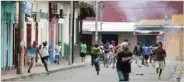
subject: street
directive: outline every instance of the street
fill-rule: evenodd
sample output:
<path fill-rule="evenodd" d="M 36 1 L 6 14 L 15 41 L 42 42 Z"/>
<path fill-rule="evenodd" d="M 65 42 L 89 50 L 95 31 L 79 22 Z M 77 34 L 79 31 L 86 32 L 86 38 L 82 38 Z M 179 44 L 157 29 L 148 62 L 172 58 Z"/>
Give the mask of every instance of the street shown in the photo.
<path fill-rule="evenodd" d="M 85 67 L 79 68 L 63 71 L 62 71 L 55 73 L 51 73 L 49 76 L 43 75 L 31 77 L 24 79 L 18 81 L 39 81 L 43 82 L 47 81 L 52 82 L 50 81 L 57 82 L 118 82 L 118 78 L 117 75 L 116 70 L 111 68 L 112 67 L 107 68 L 103 67 L 102 63 L 101 65 L 101 69 L 100 74 L 98 77 L 96 74 L 95 69 L 90 66 L 92 65 L 86 65 Z M 150 65 L 149 67 L 145 67 L 139 68 L 134 64 L 136 63 L 132 63 L 132 73 L 130 75 L 130 82 L 164 82 L 169 82 L 171 76 L 175 65 L 176 65 L 176 62 L 167 62 L 167 66 L 164 71 L 161 79 L 159 80 L 158 81 L 157 75 L 154 68 Z M 145 74 L 143 75 L 136 75 L 137 73 L 141 73 L 141 72 Z"/>

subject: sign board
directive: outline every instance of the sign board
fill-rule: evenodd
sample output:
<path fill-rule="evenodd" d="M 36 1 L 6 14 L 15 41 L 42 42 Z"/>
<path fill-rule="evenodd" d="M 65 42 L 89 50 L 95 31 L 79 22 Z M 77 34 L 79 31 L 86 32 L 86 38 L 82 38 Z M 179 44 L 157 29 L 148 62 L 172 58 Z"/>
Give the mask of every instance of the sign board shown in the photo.
<path fill-rule="evenodd" d="M 33 4 L 29 1 L 24 1 L 24 13 L 30 16 L 32 16 L 32 6 Z"/>

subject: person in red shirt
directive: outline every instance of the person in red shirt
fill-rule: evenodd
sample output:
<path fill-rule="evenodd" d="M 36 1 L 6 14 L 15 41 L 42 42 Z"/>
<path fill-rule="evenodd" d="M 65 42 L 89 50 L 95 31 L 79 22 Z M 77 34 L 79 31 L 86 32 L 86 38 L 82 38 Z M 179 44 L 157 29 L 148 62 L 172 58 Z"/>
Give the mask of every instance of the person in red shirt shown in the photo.
<path fill-rule="evenodd" d="M 158 44 L 158 48 L 154 50 L 153 54 L 155 55 L 155 59 L 156 63 L 155 61 L 156 66 L 155 64 L 156 68 L 156 72 L 159 73 L 159 80 L 160 78 L 160 77 L 164 68 L 165 68 L 165 62 L 166 52 L 164 48 L 163 50 L 163 47 L 162 42 L 159 42 Z"/>

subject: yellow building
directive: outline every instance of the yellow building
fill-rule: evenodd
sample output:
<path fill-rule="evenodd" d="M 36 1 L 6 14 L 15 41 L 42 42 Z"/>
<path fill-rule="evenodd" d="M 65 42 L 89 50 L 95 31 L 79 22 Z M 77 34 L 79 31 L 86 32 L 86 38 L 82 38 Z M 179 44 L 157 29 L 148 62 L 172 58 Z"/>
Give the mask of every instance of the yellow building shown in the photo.
<path fill-rule="evenodd" d="M 173 14 L 171 18 L 171 20 L 168 20 L 168 24 L 166 26 L 165 22 L 167 22 L 163 19 L 147 20 L 143 19 L 143 20 L 138 21 L 135 27 L 136 27 L 136 30 L 150 30 L 154 31 L 157 30 L 155 31 L 162 30 L 164 33 L 164 41 L 163 39 L 164 45 L 165 50 L 166 48 L 167 54 L 167 59 L 170 60 L 183 60 L 184 58 L 183 59 L 184 51 L 183 53 L 184 45 L 184 28 L 183 30 L 184 24 L 184 15 L 182 14 Z M 168 29 L 165 29 L 166 28 Z"/>

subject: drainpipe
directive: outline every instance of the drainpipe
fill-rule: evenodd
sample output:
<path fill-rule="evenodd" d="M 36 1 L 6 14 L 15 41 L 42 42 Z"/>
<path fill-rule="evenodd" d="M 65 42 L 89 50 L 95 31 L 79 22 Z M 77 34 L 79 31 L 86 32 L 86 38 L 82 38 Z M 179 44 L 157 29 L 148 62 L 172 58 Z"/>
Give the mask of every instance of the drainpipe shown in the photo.
<path fill-rule="evenodd" d="M 17 74 L 22 74 L 24 69 L 24 44 L 25 46 L 24 39 L 24 23 L 25 19 L 24 6 L 24 1 L 19 1 L 19 22 L 18 27 L 19 41 L 19 50 L 18 59 L 18 63 Z"/>

